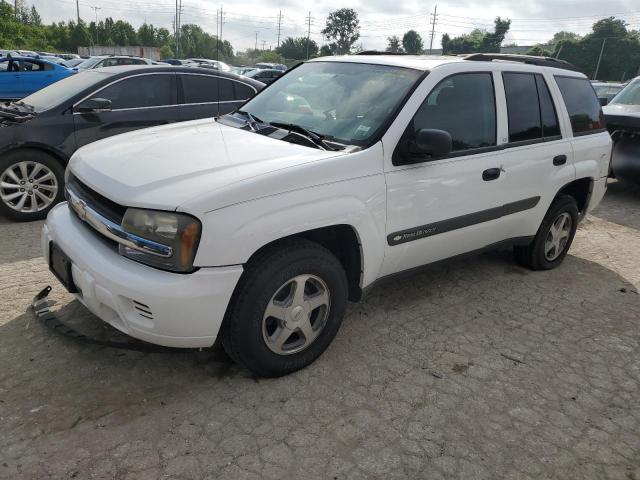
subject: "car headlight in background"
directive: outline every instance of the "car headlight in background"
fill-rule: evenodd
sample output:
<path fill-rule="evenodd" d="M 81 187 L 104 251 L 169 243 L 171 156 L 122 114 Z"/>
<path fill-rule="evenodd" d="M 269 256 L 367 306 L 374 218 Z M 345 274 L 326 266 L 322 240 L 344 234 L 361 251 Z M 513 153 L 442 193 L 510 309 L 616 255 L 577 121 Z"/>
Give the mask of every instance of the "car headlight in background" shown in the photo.
<path fill-rule="evenodd" d="M 151 241 L 150 245 L 158 244 L 165 247 L 165 255 L 154 249 L 142 250 L 124 245 L 119 246 L 120 254 L 137 261 L 158 268 L 178 272 L 189 272 L 193 270 L 193 263 L 200 237 L 201 225 L 197 219 L 187 214 L 179 213 L 129 208 L 124 215 L 121 226 L 124 231 L 141 239 L 140 245 L 144 245 L 144 240 Z"/>

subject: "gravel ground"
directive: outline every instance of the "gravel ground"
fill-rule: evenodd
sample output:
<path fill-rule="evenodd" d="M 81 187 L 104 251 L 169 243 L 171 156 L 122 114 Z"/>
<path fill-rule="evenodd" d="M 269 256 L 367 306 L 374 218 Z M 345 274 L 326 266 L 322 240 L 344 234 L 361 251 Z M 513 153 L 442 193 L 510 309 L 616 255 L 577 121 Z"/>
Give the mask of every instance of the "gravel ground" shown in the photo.
<path fill-rule="evenodd" d="M 38 322 L 27 308 L 36 291 L 51 283 L 58 316 L 83 328 L 104 331 L 99 322 L 60 288 L 43 262 L 38 247 L 41 223 L 16 224 L 0 219 L 0 457 L 0 478 L 76 478 L 135 479 L 177 478 L 372 479 L 423 478 L 507 479 L 548 478 L 640 480 L 640 225 L 640 191 L 613 183 L 601 207 L 583 222 L 567 261 L 556 271 L 532 273 L 514 265 L 509 252 L 498 252 L 429 269 L 425 273 L 375 289 L 364 303 L 352 306 L 334 343 L 313 366 L 285 378 L 266 380 L 253 378 L 220 353 L 141 353 L 87 345 L 56 335 Z"/>

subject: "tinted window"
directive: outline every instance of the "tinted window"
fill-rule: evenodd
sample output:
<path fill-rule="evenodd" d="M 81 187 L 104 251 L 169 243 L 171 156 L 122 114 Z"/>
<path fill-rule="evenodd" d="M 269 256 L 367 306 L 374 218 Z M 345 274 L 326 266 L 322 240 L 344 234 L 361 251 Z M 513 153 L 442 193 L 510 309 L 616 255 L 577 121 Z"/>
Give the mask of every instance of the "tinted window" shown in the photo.
<path fill-rule="evenodd" d="M 547 85 L 542 75 L 536 73 L 536 85 L 537 85 L 542 123 L 542 133 L 544 137 L 549 137 L 558 136 L 561 134 L 556 110 Z"/>
<path fill-rule="evenodd" d="M 235 98 L 238 100 L 245 100 L 250 98 L 256 93 L 253 89 L 245 84 L 237 82 L 234 82 L 235 90 Z"/>
<path fill-rule="evenodd" d="M 135 108 L 168 105 L 173 103 L 173 97 L 171 75 L 143 75 L 123 80 L 104 89 L 93 95 L 93 98 L 105 98 L 112 101 L 112 109 Z"/>
<path fill-rule="evenodd" d="M 490 73 L 464 73 L 452 76 L 444 80 L 433 89 L 417 112 L 409 128 L 413 130 L 413 134 L 421 129 L 438 129 L 446 131 L 452 136 L 453 152 L 496 145 L 496 109 L 492 77 Z"/>
<path fill-rule="evenodd" d="M 600 104 L 590 83 L 586 78 L 579 78 L 556 76 L 555 78 L 561 92 L 565 104 L 570 117 L 572 127 L 574 134 L 587 133 L 603 129 L 605 125 L 603 116 Z"/>
<path fill-rule="evenodd" d="M 182 75 L 182 80 L 184 99 L 184 103 L 188 104 L 195 103 L 208 103 L 220 101 L 230 101 L 235 99 L 232 81 L 225 79 L 220 79 L 217 77 L 201 75 Z"/>
<path fill-rule="evenodd" d="M 533 74 L 523 73 L 504 73 L 503 76 L 507 105 L 508 114 L 509 142 L 515 142 L 542 138 L 542 132 L 540 114 L 540 110 L 536 82 Z"/>

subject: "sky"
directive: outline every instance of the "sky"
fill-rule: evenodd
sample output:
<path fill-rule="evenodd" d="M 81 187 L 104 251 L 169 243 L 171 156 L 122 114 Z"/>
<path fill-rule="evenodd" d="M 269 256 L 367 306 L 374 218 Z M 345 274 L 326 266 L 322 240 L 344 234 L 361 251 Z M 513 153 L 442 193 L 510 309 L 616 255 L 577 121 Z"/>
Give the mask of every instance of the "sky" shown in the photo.
<path fill-rule="evenodd" d="M 419 32 L 427 48 L 430 40 L 432 13 L 437 4 L 416 0 L 393 1 L 389 0 L 357 0 L 347 4 L 337 0 L 316 0 L 312 3 L 292 0 L 237 0 L 227 3 L 220 3 L 215 0 L 182 0 L 182 24 L 195 23 L 211 34 L 216 34 L 219 28 L 215 17 L 219 9 L 223 9 L 222 38 L 230 41 L 236 51 L 256 47 L 267 49 L 277 47 L 278 18 L 281 14 L 280 39 L 290 36 L 306 36 L 309 25 L 307 16 L 311 15 L 310 36 L 320 45 L 326 42 L 320 32 L 330 11 L 349 6 L 357 11 L 360 20 L 361 36 L 357 43 L 365 49 L 385 49 L 389 35 L 401 36 L 410 28 Z M 443 32 L 453 36 L 469 32 L 475 28 L 492 29 L 495 16 L 512 19 L 511 29 L 504 42 L 520 45 L 531 45 L 549 40 L 556 31 L 567 30 L 582 34 L 589 32 L 593 23 L 602 17 L 613 16 L 626 20 L 630 29 L 640 29 L 640 2 L 636 0 L 531 0 L 524 2 L 501 0 L 451 0 L 446 2 L 438 1 L 433 47 L 438 49 Z M 79 0 L 81 18 L 87 21 L 109 17 L 126 20 L 137 28 L 145 22 L 173 30 L 176 0 Z M 45 23 L 76 18 L 76 0 L 26 0 L 27 5 L 35 5 Z"/>

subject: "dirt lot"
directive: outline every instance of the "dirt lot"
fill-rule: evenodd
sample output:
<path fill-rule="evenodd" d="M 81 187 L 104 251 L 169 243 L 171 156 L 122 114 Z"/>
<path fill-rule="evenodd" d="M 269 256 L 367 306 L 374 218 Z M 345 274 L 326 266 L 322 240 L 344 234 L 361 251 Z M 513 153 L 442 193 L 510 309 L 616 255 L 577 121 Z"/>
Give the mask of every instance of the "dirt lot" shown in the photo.
<path fill-rule="evenodd" d="M 368 479 L 425 478 L 507 479 L 548 478 L 640 480 L 640 294 L 640 191 L 613 183 L 601 207 L 581 225 L 570 256 L 559 270 L 535 274 L 514 265 L 507 251 L 431 268 L 426 273 L 375 289 L 363 304 L 353 305 L 335 342 L 313 366 L 286 378 L 258 381 L 219 354 L 197 355 L 190 353 L 147 354 L 81 344 L 61 337 L 41 325 L 27 308 L 36 291 L 51 283 L 58 316 L 94 332 L 103 327 L 58 286 L 39 255 L 39 224 L 13 224 L 0 218 L 0 478 L 100 478 L 135 479 L 180 478 Z"/>

